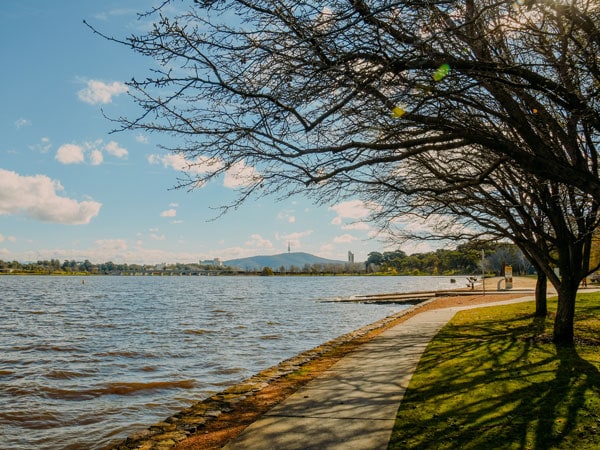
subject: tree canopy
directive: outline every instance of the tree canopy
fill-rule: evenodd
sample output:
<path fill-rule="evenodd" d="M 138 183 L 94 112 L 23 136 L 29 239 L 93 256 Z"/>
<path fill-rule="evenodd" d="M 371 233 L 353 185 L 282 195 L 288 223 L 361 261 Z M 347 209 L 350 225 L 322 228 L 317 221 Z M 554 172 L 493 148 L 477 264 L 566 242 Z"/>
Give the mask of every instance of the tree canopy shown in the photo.
<path fill-rule="evenodd" d="M 600 197 L 597 154 L 600 126 L 599 100 L 600 6 L 593 0 L 549 1 L 450 0 L 400 2 L 264 0 L 260 1 L 216 0 L 196 2 L 178 16 L 161 15 L 150 32 L 129 38 L 124 42 L 137 52 L 153 57 L 160 64 L 148 77 L 131 80 L 130 91 L 145 112 L 138 118 L 121 118 L 122 127 L 169 133 L 177 138 L 171 148 L 184 153 L 190 164 L 190 179 L 181 183 L 193 187 L 227 171 L 238 175 L 242 199 L 251 193 L 298 191 L 322 198 L 351 189 L 349 181 L 367 182 L 381 173 L 395 173 L 400 163 L 430 150 L 460 149 L 465 152 L 483 151 L 488 157 L 483 173 L 508 160 L 543 178 L 576 185 L 581 190 Z"/>
<path fill-rule="evenodd" d="M 185 3 L 186 11 L 166 14 L 167 3 L 176 10 L 180 3 L 168 0 L 148 15 L 156 18 L 151 30 L 119 41 L 158 63 L 148 75 L 129 82 L 130 93 L 143 110 L 139 116 L 117 118 L 121 128 L 166 133 L 174 137 L 169 149 L 187 158 L 189 171 L 180 184 L 192 189 L 226 173 L 236 178 L 240 194 L 234 207 L 251 196 L 305 194 L 325 204 L 350 195 L 370 202 L 375 218 L 400 220 L 411 213 L 430 222 L 431 236 L 510 238 L 555 285 L 572 310 L 577 283 L 589 271 L 590 239 L 598 224 L 600 117 L 600 4 L 595 0 L 433 0 L 390 1 L 208 0 Z M 568 329 L 559 341 L 573 342 Z M 554 266 L 561 267 L 562 279 L 554 276 Z M 565 273 L 573 272 L 565 284 Z"/>

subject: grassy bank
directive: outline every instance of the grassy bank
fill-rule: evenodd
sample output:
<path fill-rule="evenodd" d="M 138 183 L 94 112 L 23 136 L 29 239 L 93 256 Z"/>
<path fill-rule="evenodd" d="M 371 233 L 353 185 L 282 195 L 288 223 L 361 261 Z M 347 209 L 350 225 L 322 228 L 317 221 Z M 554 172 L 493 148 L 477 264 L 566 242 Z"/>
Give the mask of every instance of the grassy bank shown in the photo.
<path fill-rule="evenodd" d="M 576 323 L 577 346 L 573 349 L 556 349 L 551 342 L 553 319 L 556 303 L 550 300 L 550 317 L 536 320 L 532 315 L 533 303 L 477 309 L 459 313 L 432 341 L 422 358 L 399 410 L 389 449 L 417 449 L 577 449 L 600 448 L 600 293 L 590 293 L 578 296 Z"/>

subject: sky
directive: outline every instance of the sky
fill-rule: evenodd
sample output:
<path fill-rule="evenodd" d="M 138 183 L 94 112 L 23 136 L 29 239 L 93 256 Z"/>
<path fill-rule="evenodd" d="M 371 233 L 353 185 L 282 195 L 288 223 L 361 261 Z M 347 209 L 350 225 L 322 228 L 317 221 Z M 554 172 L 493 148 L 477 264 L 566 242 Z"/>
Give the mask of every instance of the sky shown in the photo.
<path fill-rule="evenodd" d="M 157 1 L 141 0 L 56 0 L 1 0 L 0 5 L 0 56 L 3 67 L 0 74 L 0 260 L 25 262 L 50 259 L 143 264 L 189 263 L 218 258 L 222 260 L 287 252 L 289 243 L 292 252 L 306 252 L 330 259 L 347 260 L 348 251 L 353 251 L 356 261 L 365 261 L 370 251 L 384 251 L 384 244 L 375 238 L 376 229 L 363 221 L 369 211 L 358 199 L 318 207 L 302 196 L 279 201 L 274 198 L 253 200 L 221 217 L 215 209 L 235 198 L 230 180 L 227 176 L 195 190 L 175 189 L 182 162 L 159 147 L 161 136 L 131 132 L 112 132 L 117 126 L 108 119 L 135 115 L 141 111 L 128 96 L 125 81 L 143 76 L 153 64 L 152 60 L 133 53 L 130 49 L 99 37 L 84 24 L 83 19 L 107 35 L 123 37 L 143 31 L 148 24 L 136 16 Z"/>

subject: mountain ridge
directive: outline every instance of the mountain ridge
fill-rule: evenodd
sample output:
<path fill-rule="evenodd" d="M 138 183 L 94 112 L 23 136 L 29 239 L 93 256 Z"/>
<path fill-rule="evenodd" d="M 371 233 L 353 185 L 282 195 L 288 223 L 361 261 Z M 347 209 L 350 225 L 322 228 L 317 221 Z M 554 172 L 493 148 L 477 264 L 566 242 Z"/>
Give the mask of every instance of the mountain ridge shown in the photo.
<path fill-rule="evenodd" d="M 274 270 L 278 270 L 283 266 L 288 271 L 292 265 L 301 269 L 307 264 L 345 264 L 347 261 L 337 260 L 333 260 L 320 257 L 304 252 L 294 252 L 292 253 L 283 253 L 275 255 L 260 255 L 223 261 L 223 264 L 230 267 L 236 267 L 245 270 L 259 270 L 265 267 L 269 267 Z"/>

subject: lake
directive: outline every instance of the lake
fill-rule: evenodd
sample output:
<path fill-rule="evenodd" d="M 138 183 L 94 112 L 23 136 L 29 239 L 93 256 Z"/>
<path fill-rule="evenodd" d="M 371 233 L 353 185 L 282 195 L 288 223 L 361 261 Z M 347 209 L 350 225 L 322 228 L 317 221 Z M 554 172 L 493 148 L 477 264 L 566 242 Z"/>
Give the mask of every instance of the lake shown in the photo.
<path fill-rule="evenodd" d="M 0 441 L 2 447 L 14 449 L 100 449 L 119 442 L 133 432 L 144 429 L 184 408 L 279 362 L 334 338 L 400 311 L 405 306 L 325 302 L 317 300 L 369 294 L 454 288 L 448 277 L 128 277 L 0 276 Z"/>

